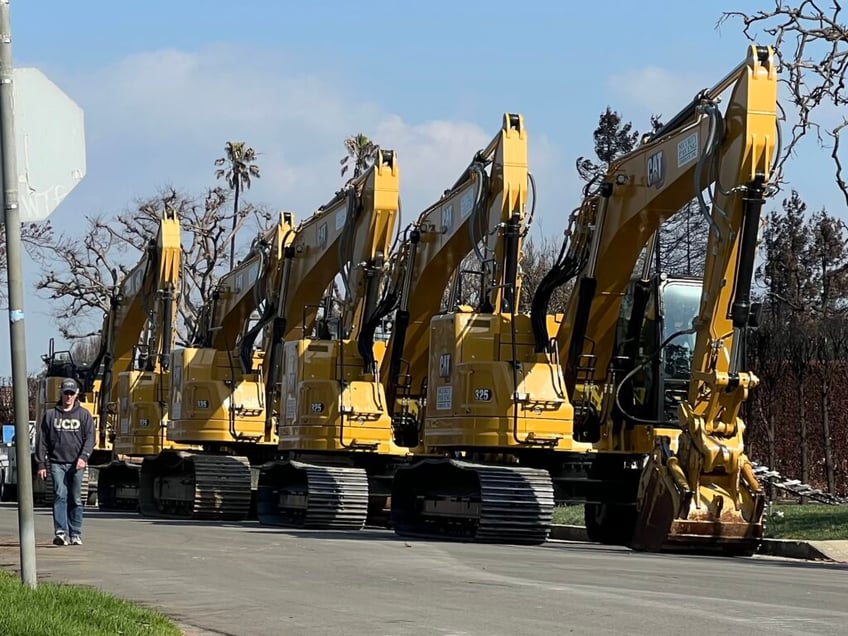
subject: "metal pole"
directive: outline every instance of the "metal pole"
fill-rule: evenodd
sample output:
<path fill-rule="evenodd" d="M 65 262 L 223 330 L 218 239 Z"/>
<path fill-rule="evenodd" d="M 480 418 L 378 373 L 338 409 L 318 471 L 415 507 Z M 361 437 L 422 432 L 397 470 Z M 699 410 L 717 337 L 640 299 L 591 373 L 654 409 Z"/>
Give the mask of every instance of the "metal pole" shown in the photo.
<path fill-rule="evenodd" d="M 0 0 L 0 163 L 2 167 L 2 193 L 6 238 L 11 357 L 15 422 L 18 492 L 18 507 L 22 583 L 34 589 L 37 584 L 30 440 L 29 431 L 29 407 L 24 325 L 20 211 L 18 205 L 17 173 L 13 105 L 13 76 L 10 13 L 10 0 Z"/>

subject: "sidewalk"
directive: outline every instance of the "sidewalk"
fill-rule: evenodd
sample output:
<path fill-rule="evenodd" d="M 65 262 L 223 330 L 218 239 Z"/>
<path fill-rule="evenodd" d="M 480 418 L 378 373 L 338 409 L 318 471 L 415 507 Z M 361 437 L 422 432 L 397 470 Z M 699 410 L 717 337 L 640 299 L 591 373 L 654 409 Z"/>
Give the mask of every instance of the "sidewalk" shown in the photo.
<path fill-rule="evenodd" d="M 840 563 L 848 563 L 848 540 L 826 541 L 809 541 L 774 539 L 764 539 L 758 553 L 762 555 L 817 561 L 826 561 Z M 549 537 L 553 539 L 572 541 L 588 541 L 585 527 L 570 525 L 553 525 Z"/>

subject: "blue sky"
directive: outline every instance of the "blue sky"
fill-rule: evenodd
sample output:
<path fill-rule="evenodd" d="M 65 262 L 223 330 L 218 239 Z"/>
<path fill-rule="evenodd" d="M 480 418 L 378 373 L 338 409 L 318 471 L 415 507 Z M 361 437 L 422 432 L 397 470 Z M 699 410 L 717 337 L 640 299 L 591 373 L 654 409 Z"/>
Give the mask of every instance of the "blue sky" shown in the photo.
<path fill-rule="evenodd" d="M 535 234 L 559 238 L 580 191 L 573 163 L 579 155 L 592 156 L 592 132 L 607 104 L 644 131 L 653 112 L 673 116 L 700 89 L 714 84 L 744 58 L 746 44 L 736 22 L 715 28 L 722 11 L 768 9 L 772 1 L 722 0 L 706 3 L 651 0 L 640 2 L 440 2 L 415 3 L 279 2 L 201 0 L 126 2 L 11 1 L 14 66 L 36 66 L 85 109 L 88 175 L 51 216 L 55 227 L 70 236 L 80 236 L 87 215 L 113 215 L 168 184 L 193 193 L 215 183 L 213 162 L 229 139 L 243 139 L 259 151 L 262 174 L 245 198 L 306 217 L 342 184 L 337 170 L 344 136 L 360 131 L 398 152 L 404 213 L 407 221 L 436 199 L 499 128 L 503 112 L 522 112 L 529 135 L 530 163 L 539 187 Z M 813 210 L 824 206 L 841 217 L 845 205 L 833 182 L 826 152 L 807 142 L 786 175 Z M 51 305 L 35 293 L 36 266 L 26 260 L 26 309 L 28 371 L 37 372 L 49 337 L 56 336 Z M 8 331 L 4 320 L 0 332 L 0 376 L 9 375 Z M 100 324 L 100 316 L 92 316 L 86 325 Z"/>

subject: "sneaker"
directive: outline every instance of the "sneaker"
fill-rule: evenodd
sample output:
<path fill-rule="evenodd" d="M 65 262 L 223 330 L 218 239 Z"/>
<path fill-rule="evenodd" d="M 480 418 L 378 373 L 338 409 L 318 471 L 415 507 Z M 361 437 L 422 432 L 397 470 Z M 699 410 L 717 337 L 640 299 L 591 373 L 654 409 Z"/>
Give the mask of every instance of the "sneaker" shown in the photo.
<path fill-rule="evenodd" d="M 64 532 L 60 531 L 55 534 L 53 541 L 53 544 L 57 546 L 64 546 L 69 544 L 67 537 Z"/>
<path fill-rule="evenodd" d="M 83 543 L 81 537 L 81 536 L 76 535 L 72 535 L 70 541 L 71 545 L 82 545 Z"/>

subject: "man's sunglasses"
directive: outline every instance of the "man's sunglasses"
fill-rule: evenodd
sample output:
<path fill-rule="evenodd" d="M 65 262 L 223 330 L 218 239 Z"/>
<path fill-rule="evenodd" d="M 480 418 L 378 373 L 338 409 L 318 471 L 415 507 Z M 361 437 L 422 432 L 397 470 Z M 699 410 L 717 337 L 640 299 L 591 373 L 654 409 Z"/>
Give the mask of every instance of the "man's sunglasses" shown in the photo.
<path fill-rule="evenodd" d="M 73 391 L 65 391 L 62 393 L 66 396 L 75 396 L 77 392 Z"/>

